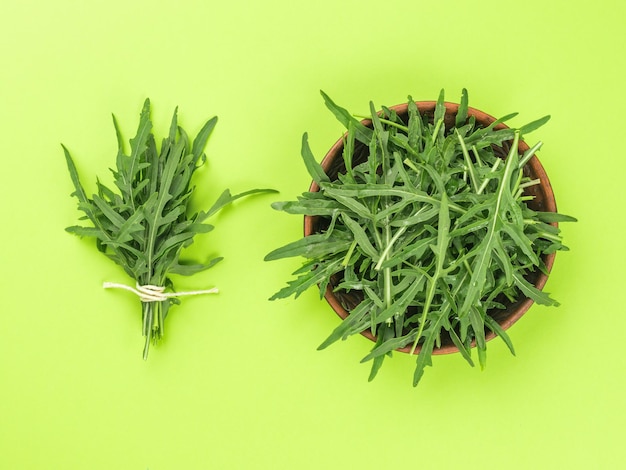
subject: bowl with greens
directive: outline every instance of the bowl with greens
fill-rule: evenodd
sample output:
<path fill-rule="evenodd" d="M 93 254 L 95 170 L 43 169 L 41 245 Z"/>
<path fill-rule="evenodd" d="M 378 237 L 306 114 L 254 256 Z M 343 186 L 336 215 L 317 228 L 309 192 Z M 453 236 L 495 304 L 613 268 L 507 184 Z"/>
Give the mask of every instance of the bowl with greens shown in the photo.
<path fill-rule="evenodd" d="M 297 276 L 271 298 L 297 297 L 315 284 L 342 321 L 321 345 L 320 349 L 358 333 L 367 337 L 375 343 L 363 362 L 372 361 L 370 381 L 394 350 L 417 355 L 413 383 L 417 386 L 427 365 L 432 365 L 432 355 L 458 352 L 473 366 L 473 349 L 482 369 L 486 363 L 487 341 L 499 335 L 514 355 L 513 344 L 505 331 L 534 304 L 559 305 L 543 290 L 558 250 L 565 250 L 558 223 L 576 219 L 557 213 L 554 195 L 547 174 L 535 154 L 542 144 L 527 145 L 522 138 L 549 121 L 547 116 L 515 129 L 504 124 L 516 113 L 497 119 L 468 105 L 468 93 L 463 89 L 460 104 L 445 102 L 443 90 L 436 101 L 409 102 L 379 110 L 370 102 L 370 114 L 365 120 L 355 117 L 322 92 L 327 107 L 347 129 L 319 164 L 315 159 L 304 133 L 301 154 L 313 181 L 309 189 L 294 201 L 273 203 L 275 209 L 304 216 L 304 237 L 268 253 L 266 261 L 298 256 L 306 260 L 293 275 Z"/>

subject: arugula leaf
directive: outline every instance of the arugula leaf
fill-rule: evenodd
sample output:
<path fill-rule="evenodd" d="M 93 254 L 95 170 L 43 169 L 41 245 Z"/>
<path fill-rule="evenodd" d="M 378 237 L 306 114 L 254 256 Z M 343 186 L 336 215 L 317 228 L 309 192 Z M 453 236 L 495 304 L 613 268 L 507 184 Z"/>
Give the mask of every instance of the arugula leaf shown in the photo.
<path fill-rule="evenodd" d="M 118 146 L 116 169 L 112 171 L 117 192 L 97 181 L 98 193 L 88 197 L 81 183 L 76 166 L 67 148 L 63 146 L 66 162 L 75 191 L 71 194 L 78 199 L 78 208 L 93 225 L 92 227 L 72 226 L 65 230 L 79 236 L 95 237 L 98 249 L 123 268 L 126 273 L 134 279 L 138 286 L 154 286 L 159 292 L 158 301 L 142 300 L 142 331 L 145 338 L 143 357 L 147 358 L 150 343 L 159 340 L 164 335 L 164 321 L 172 304 L 179 303 L 176 292 L 169 276 L 175 274 L 188 276 L 212 267 L 223 258 L 218 257 L 203 263 L 186 263 L 180 259 L 182 250 L 190 245 L 196 235 L 210 231 L 213 227 L 201 222 L 235 200 L 248 195 L 275 191 L 267 189 L 255 189 L 232 196 L 228 190 L 224 191 L 208 212 L 191 213 L 190 202 L 194 187 L 190 184 L 194 172 L 206 159 L 204 149 L 217 121 L 216 117 L 209 119 L 191 143 L 185 131 L 178 125 L 177 110 L 173 115 L 168 136 L 163 141 L 159 151 L 156 146 L 150 116 L 150 100 L 145 99 L 135 137 L 130 140 L 130 154 L 126 155 L 121 131 L 114 115 L 113 120 Z"/>

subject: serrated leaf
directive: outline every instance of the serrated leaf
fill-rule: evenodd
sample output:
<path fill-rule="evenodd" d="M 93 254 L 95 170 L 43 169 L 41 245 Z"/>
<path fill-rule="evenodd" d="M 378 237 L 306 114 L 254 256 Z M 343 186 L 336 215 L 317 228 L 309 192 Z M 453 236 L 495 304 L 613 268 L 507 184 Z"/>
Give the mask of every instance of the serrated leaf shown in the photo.
<path fill-rule="evenodd" d="M 268 253 L 263 260 L 268 261 L 298 256 L 303 256 L 309 258 L 317 258 L 326 254 L 335 254 L 347 251 L 353 241 L 349 239 L 333 237 L 329 237 L 325 234 L 314 234 L 295 241 Z"/>
<path fill-rule="evenodd" d="M 212 259 L 208 262 L 204 264 L 190 264 L 176 263 L 168 270 L 172 274 L 176 274 L 185 276 L 189 276 L 209 269 L 219 262 L 223 260 L 223 257 L 217 257 Z"/>
<path fill-rule="evenodd" d="M 372 244 L 368 236 L 363 228 L 355 221 L 345 214 L 343 214 L 342 219 L 346 226 L 352 233 L 359 247 L 376 263 L 380 257 L 380 255 L 376 249 Z"/>
<path fill-rule="evenodd" d="M 339 326 L 335 328 L 331 334 L 318 348 L 318 350 L 324 349 L 335 342 L 346 337 L 346 333 L 352 329 L 359 323 L 363 323 L 363 329 L 367 328 L 367 322 L 363 322 L 367 313 L 371 310 L 373 303 L 369 300 L 365 300 L 351 311 L 349 316 L 341 322 Z"/>
<path fill-rule="evenodd" d="M 391 325 L 383 324 L 381 329 L 378 333 L 377 341 L 377 345 L 382 344 L 391 339 L 394 333 Z M 369 376 L 367 381 L 371 381 L 375 378 L 383 363 L 386 355 L 377 355 L 373 360 Z M 391 356 L 391 351 L 386 354 Z"/>
<path fill-rule="evenodd" d="M 530 298 L 535 302 L 541 305 L 552 306 L 557 306 L 560 304 L 550 297 L 549 294 L 539 290 L 520 275 L 517 273 L 513 273 L 513 278 L 516 285 L 522 292 L 526 296 Z"/>
<path fill-rule="evenodd" d="M 488 315 L 485 315 L 484 320 L 487 327 L 503 340 L 506 345 L 512 354 L 515 355 L 515 351 L 511 340 L 506 332 L 502 328 L 493 318 Z"/>
<path fill-rule="evenodd" d="M 93 237 L 98 238 L 102 240 L 108 240 L 108 237 L 104 235 L 102 231 L 94 227 L 71 226 L 64 229 L 68 232 L 81 237 Z"/>
<path fill-rule="evenodd" d="M 369 361 L 373 359 L 378 356 L 384 355 L 394 350 L 402 348 L 406 346 L 414 341 L 416 332 L 414 331 L 403 336 L 390 338 L 388 340 L 376 345 L 376 347 L 367 355 L 360 361 L 363 363 Z"/>
<path fill-rule="evenodd" d="M 97 195 L 93 195 L 92 200 L 95 205 L 102 213 L 115 227 L 119 229 L 125 223 L 125 219 L 110 206 L 107 202 Z"/>
<path fill-rule="evenodd" d="M 414 387 L 418 385 L 424 373 L 425 366 L 432 366 L 432 354 L 435 342 L 438 335 L 440 326 L 443 321 L 443 315 L 439 315 L 438 319 L 434 322 L 432 327 L 426 332 L 426 336 L 416 361 L 416 367 L 414 372 L 413 385 Z"/>

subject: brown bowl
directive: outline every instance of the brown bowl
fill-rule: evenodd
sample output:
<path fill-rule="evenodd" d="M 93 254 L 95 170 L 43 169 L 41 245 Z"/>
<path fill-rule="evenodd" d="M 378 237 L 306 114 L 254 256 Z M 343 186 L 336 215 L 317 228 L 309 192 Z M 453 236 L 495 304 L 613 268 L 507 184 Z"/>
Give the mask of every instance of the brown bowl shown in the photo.
<path fill-rule="evenodd" d="M 524 176 L 540 180 L 540 184 L 527 188 L 526 194 L 535 196 L 533 200 L 527 203 L 530 208 L 537 211 L 556 212 L 556 204 L 552 188 L 545 170 L 536 156 L 533 156 L 524 168 Z M 349 309 L 354 308 L 362 299 L 362 293 L 355 291 L 349 292 L 341 290 L 333 292 L 340 281 L 342 276 L 331 279 L 324 297 L 340 318 L 345 319 L 349 314 Z M 533 305 L 533 300 L 522 296 L 517 302 L 511 303 L 503 310 L 491 310 L 487 313 L 505 330 L 512 326 Z M 346 134 L 332 146 L 320 164 L 331 180 L 336 180 L 338 174 L 346 171 L 342 155 Z M 307 236 L 321 231 L 321 219 L 316 216 L 304 216 L 304 235 Z M 450 338 L 442 332 L 441 347 L 433 349 L 433 354 L 451 354 L 459 351 Z M 496 121 L 494 117 L 470 107 L 467 114 L 474 117 L 478 126 L 485 127 Z M 443 120 L 446 128 L 453 127 L 459 104 L 445 102 L 446 112 Z M 435 100 L 416 102 L 419 113 L 428 117 L 432 120 L 436 104 Z M 537 270 L 526 279 L 538 289 L 543 288 L 548 278 L 543 272 Z M 401 119 L 408 122 L 408 104 L 401 104 L 388 108 L 395 111 Z M 367 159 L 367 148 L 363 147 L 359 153 L 355 148 L 352 164 L 357 165 Z M 502 147 L 495 147 L 496 154 L 505 158 L 513 142 L 505 142 Z M 548 272 L 551 270 L 555 257 L 554 253 L 542 257 Z M 520 139 L 517 150 L 522 154 L 529 149 L 528 145 Z M 370 330 L 365 330 L 360 334 L 375 342 L 377 340 Z M 318 184 L 313 181 L 308 191 L 315 192 L 319 191 Z M 485 339 L 490 340 L 497 335 L 488 329 Z M 409 353 L 412 346 L 407 346 L 397 351 Z M 494 127 L 497 131 L 508 127 L 501 123 Z M 371 127 L 371 120 L 362 120 L 363 125 Z M 417 346 L 415 355 L 421 350 L 421 345 Z"/>

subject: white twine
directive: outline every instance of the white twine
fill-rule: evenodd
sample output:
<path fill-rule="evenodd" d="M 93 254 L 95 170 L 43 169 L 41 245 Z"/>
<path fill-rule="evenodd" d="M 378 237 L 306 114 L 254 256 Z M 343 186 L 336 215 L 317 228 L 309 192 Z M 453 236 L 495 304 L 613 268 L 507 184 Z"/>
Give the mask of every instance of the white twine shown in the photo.
<path fill-rule="evenodd" d="M 138 296 L 142 302 L 151 302 L 164 301 L 171 297 L 176 297 L 209 294 L 215 294 L 219 292 L 217 288 L 214 288 L 206 290 L 201 290 L 178 292 L 164 292 L 165 287 L 152 285 L 140 285 L 137 283 L 135 288 L 124 284 L 109 282 L 103 282 L 103 289 L 116 288 L 123 289 L 131 292 Z"/>

